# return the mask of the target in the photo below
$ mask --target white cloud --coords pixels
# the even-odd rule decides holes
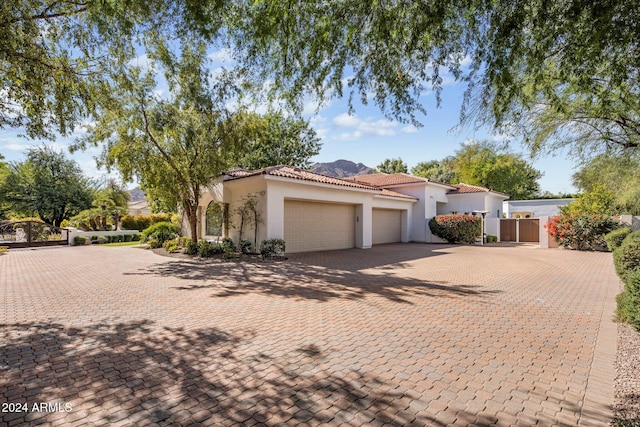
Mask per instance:
[[[418,132],[418,128],[415,126],[411,125],[407,125],[400,130],[402,133],[409,134],[416,133]]]
[[[215,62],[219,62],[224,63],[231,62],[234,60],[232,51],[227,48],[223,48],[216,51],[208,54],[207,57],[211,60]]]
[[[371,117],[363,119],[360,118],[356,115],[349,115],[348,113],[344,113],[337,116],[333,119],[332,123],[338,127],[352,129],[352,131],[347,132],[343,132],[337,135],[337,140],[355,140],[367,135],[380,136],[392,136],[397,134],[396,129],[399,123],[395,121],[391,121],[382,119],[377,120]]]

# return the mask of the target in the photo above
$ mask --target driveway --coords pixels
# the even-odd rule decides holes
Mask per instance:
[[[612,413],[616,327],[611,320],[619,287],[610,254],[577,252],[528,246],[465,246],[398,244],[378,246],[368,250],[351,250],[292,255],[288,261],[265,264],[208,262],[160,257],[147,250],[125,247],[78,247],[12,251],[0,259],[0,425],[46,424],[57,425],[298,425],[500,425],[607,425]]]

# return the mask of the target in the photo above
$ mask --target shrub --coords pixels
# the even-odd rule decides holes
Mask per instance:
[[[250,254],[251,252],[251,243],[250,241],[245,239],[240,239],[238,247],[239,251],[243,254]]]
[[[179,237],[178,241],[180,246],[183,247],[187,247],[191,244],[192,240],[190,237]]]
[[[153,214],[151,215],[139,215],[135,216],[129,215],[124,215],[121,219],[121,226],[123,229],[134,230],[142,231],[148,228],[152,225],[156,223],[163,222],[172,222],[172,214]]]
[[[439,215],[433,218],[429,222],[429,226],[433,234],[451,243],[463,242],[464,243],[474,243],[481,235],[481,226],[482,220],[481,216],[463,215],[454,214],[456,215]]]
[[[8,252],[9,247],[7,246],[0,246],[0,255],[2,255]]]
[[[100,244],[104,244],[109,242],[108,238],[105,236],[97,236],[95,243]]]
[[[617,274],[626,284],[626,278],[632,271],[640,269],[640,231],[632,232],[627,236],[619,247],[613,253],[614,266]]]
[[[92,243],[97,241],[99,239],[97,238],[101,236],[98,235],[91,235],[90,240],[91,238]]]
[[[184,253],[190,255],[197,255],[198,253],[198,243],[194,242],[192,242],[190,238],[189,241],[184,247],[185,247]]]
[[[607,246],[603,236],[621,227],[621,223],[617,220],[609,216],[601,215],[572,214],[553,217],[547,226],[547,232],[559,245],[569,249],[582,250],[595,250],[602,251],[607,250]]]
[[[616,249],[621,246],[623,241],[631,232],[631,227],[622,227],[618,229],[613,231],[612,231],[604,236],[605,241],[609,250],[613,252]]]
[[[163,247],[166,251],[170,253],[174,253],[178,251],[180,247],[178,239],[177,238],[172,240],[168,240],[163,243]]]
[[[124,242],[131,242],[133,237],[134,236],[130,234],[127,234],[123,235],[123,238]]]
[[[286,245],[285,241],[282,239],[268,239],[262,241],[260,247],[260,252],[263,258],[283,257],[285,253]]]
[[[87,240],[86,237],[82,236],[75,236],[73,242],[74,240],[74,245],[85,245]]]
[[[616,300],[618,304],[616,312],[616,319],[622,321],[630,323],[636,330],[640,330],[640,269],[637,269],[630,272],[626,275],[624,292],[617,297]]]
[[[498,241],[498,237],[494,235],[487,235],[486,238],[486,242],[489,243],[497,243]]]
[[[222,249],[220,245],[215,245],[208,241],[204,240],[199,240],[197,243],[197,255],[201,257],[210,257],[214,255],[222,252]]]
[[[137,233],[132,235],[131,241],[140,241],[141,237],[140,233]]]
[[[148,243],[150,247],[154,248],[161,247],[165,241],[174,239],[178,237],[178,230],[176,226],[168,222],[160,222],[150,226],[141,233],[141,241],[144,243]]]

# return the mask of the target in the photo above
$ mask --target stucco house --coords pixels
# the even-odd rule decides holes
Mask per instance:
[[[501,218],[502,202],[509,196],[484,188],[463,184],[453,185],[436,182],[406,174],[373,174],[340,179],[288,166],[275,166],[254,171],[232,170],[212,181],[200,198],[198,212],[199,236],[208,240],[230,237],[237,240],[239,231],[235,211],[249,194],[255,198],[260,219],[257,230],[244,228],[244,238],[251,240],[256,236],[257,243],[269,238],[285,239],[287,253],[352,248],[368,248],[376,244],[399,242],[430,242],[439,241],[429,230],[428,222],[435,214],[487,212],[487,217]]]
[[[576,200],[573,198],[561,198],[559,199],[545,199],[523,200],[511,200],[503,202],[503,211],[506,218],[537,218],[547,216],[556,216],[560,214],[559,207],[567,205]]]

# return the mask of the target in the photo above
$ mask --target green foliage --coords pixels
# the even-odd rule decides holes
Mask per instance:
[[[439,215],[429,220],[429,226],[432,233],[450,243],[475,243],[476,240],[481,237],[482,229],[481,231],[482,218],[479,216],[465,215]]]
[[[490,142],[476,142],[465,145],[457,151],[452,162],[457,178],[463,183],[480,186],[508,194],[511,200],[518,200],[532,198],[539,192],[539,185],[536,181],[542,176],[540,172],[519,156],[508,151]]]
[[[606,196],[603,204],[615,215],[623,214],[640,215],[640,155],[615,155],[611,153],[600,155],[582,165],[581,169],[573,175],[573,184],[586,194],[593,193]]]
[[[169,222],[173,223],[172,216],[171,214],[152,214],[150,215],[139,215],[135,216],[129,215],[124,215],[121,220],[121,225],[123,229],[130,230],[136,230],[141,231],[156,223],[161,222]]]
[[[131,242],[133,238],[133,235],[129,234],[125,234],[124,236],[123,234],[123,241],[126,242]]]
[[[603,251],[607,251],[607,245],[604,236],[622,226],[619,221],[609,216],[605,215],[572,214],[553,217],[547,225],[547,233],[561,246],[569,249]]]
[[[640,331],[640,269],[634,269],[636,270],[629,271],[624,280],[625,285],[623,293],[619,294],[616,299],[617,303],[616,320],[630,323],[636,330]]]
[[[395,159],[386,159],[376,167],[376,172],[392,174],[397,173],[408,173],[408,168],[407,164],[403,162],[401,158]]]
[[[487,235],[486,238],[486,243],[497,243],[498,241],[498,237],[494,235]]]
[[[284,256],[286,247],[286,242],[282,239],[277,239],[267,239],[262,241],[260,247],[260,253],[263,258],[280,258]]]
[[[199,257],[210,257],[217,254],[223,253],[225,251],[221,245],[215,245],[208,241],[204,240],[200,240],[194,244],[197,248],[196,252]],[[191,250],[188,251],[191,252]],[[192,248],[187,248],[190,249]]]
[[[247,115],[240,113],[235,114],[228,110],[227,103],[234,93],[234,83],[223,74],[213,85],[210,81],[211,74],[207,66],[206,45],[195,40],[188,40],[183,43],[179,57],[159,39],[149,59],[152,63],[144,75],[133,66],[113,77],[117,80],[111,90],[113,99],[99,119],[89,130],[88,135],[79,142],[77,148],[102,144],[106,145],[101,160],[109,168],[116,167],[127,181],[137,177],[150,198],[174,209],[180,207],[189,221],[191,238],[197,242],[197,209],[203,186],[208,185],[212,176],[218,176],[234,164],[251,135]],[[156,95],[154,70],[163,70],[168,87],[168,96],[161,98]]]
[[[74,243],[74,245],[82,245],[86,244],[87,239],[83,236],[75,236],[73,241]]]
[[[254,245],[257,244],[258,225],[262,222],[262,217],[258,207],[258,197],[254,194],[248,194],[242,198],[239,205],[234,210],[235,215],[239,218],[238,221],[239,239],[240,241],[244,240],[244,232],[247,227],[253,227],[254,233]]]
[[[178,252],[180,248],[179,242],[178,238],[175,239],[163,241],[165,242],[161,245],[167,252],[172,253]]]
[[[132,235],[132,239],[130,240],[135,241],[140,241],[141,239],[141,235],[138,233]]]
[[[185,250],[184,248],[184,253],[188,255],[197,255],[199,250],[199,243],[203,240],[199,240],[201,241],[195,242],[189,241],[185,246],[184,244]]]
[[[434,181],[451,184],[460,182],[454,168],[454,157],[450,156],[440,161],[436,160],[425,162],[420,162],[410,170],[412,175],[422,177]]]
[[[560,212],[564,215],[578,214],[589,215],[611,215],[615,214],[615,210],[613,206],[615,197],[615,193],[607,189],[602,185],[595,185],[592,189],[577,196],[576,200],[566,205],[559,208]]]
[[[252,245],[251,241],[244,239],[239,240],[238,248],[241,254],[250,254]]]
[[[640,231],[632,232],[624,239],[622,243],[613,253],[614,266],[619,277],[626,283],[627,281],[627,277],[632,271],[640,269]]]
[[[609,250],[613,252],[615,250],[620,247],[625,238],[631,233],[631,227],[624,226],[620,228],[612,231],[604,236],[605,241]]]
[[[110,242],[108,238],[104,236],[98,236],[95,241],[95,243],[99,244],[103,244],[108,243]],[[93,238],[92,241],[93,243]]]
[[[0,246],[0,255],[6,254],[8,251],[9,247],[7,246]]]
[[[92,199],[93,191],[93,185],[90,180],[83,176],[82,171],[75,161],[67,159],[64,154],[55,151],[47,147],[27,151],[27,158],[25,162],[10,164],[9,173],[0,185],[0,198],[10,210],[32,216],[36,214],[44,221],[55,226],[60,226],[63,220],[77,214],[82,210],[89,207]]]
[[[177,238],[178,230],[176,226],[168,222],[160,222],[150,226],[141,233],[141,243],[148,243],[150,247],[155,248],[161,247],[165,241]]]
[[[308,168],[310,164],[309,159],[319,153],[321,145],[320,140],[314,129],[310,127],[309,121],[299,118],[286,116],[279,112],[270,112],[263,116],[252,113],[247,113],[247,123],[251,125],[251,138],[236,167],[250,170],[279,165],[286,165],[303,168]]]

